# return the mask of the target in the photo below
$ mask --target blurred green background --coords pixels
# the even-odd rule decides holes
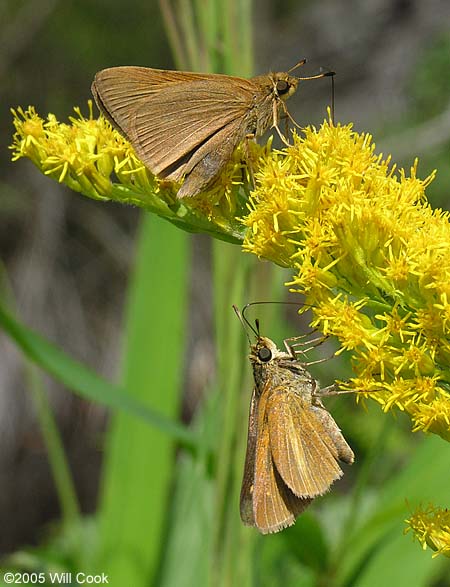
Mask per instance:
[[[246,416],[251,387],[245,336],[230,307],[258,299],[284,300],[289,272],[254,263],[231,245],[212,243],[210,237],[184,234],[171,225],[131,208],[91,201],[41,176],[29,161],[10,162],[11,124],[10,107],[35,105],[41,116],[51,112],[64,122],[78,104],[86,114],[92,78],[97,70],[117,64],[176,68],[158,2],[116,1],[3,0],[0,10],[0,111],[0,245],[2,268],[2,306],[18,319],[17,328],[3,320],[16,340],[0,335],[0,550],[2,570],[108,572],[111,585],[182,587],[224,586],[369,587],[378,585],[449,587],[449,563],[424,551],[403,533],[404,520],[418,503],[448,506],[449,450],[443,440],[410,433],[409,421],[400,414],[382,415],[376,405],[357,406],[349,395],[326,403],[355,452],[357,461],[328,495],[318,500],[293,527],[277,535],[262,537],[239,523],[238,495],[246,440]],[[440,1],[377,0],[355,3],[336,1],[301,2],[264,0],[255,6],[238,2],[179,2],[173,10],[183,32],[195,20],[197,33],[181,56],[195,65],[210,64],[227,73],[248,74],[287,69],[306,56],[309,61],[305,75],[326,66],[336,71],[336,120],[372,134],[378,149],[408,169],[417,155],[422,178],[436,167],[439,175],[428,191],[432,205],[448,208],[450,125],[450,4]],[[321,124],[330,98],[330,87],[324,80],[302,84],[288,108],[299,124]],[[263,332],[279,342],[306,329],[292,307],[255,307]],[[314,372],[325,385],[350,374],[349,356],[331,360]]]

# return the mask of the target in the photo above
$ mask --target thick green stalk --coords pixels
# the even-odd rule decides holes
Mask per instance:
[[[233,527],[240,523],[238,515],[238,502],[230,503],[229,497],[236,473],[235,460],[236,440],[240,434],[247,433],[238,429],[242,423],[242,405],[240,399],[242,391],[242,363],[245,356],[244,344],[246,340],[240,323],[234,315],[231,307],[233,302],[242,307],[247,283],[249,259],[242,258],[239,251],[220,243],[215,243],[214,255],[215,263],[215,302],[218,381],[222,406],[217,459],[216,486],[216,504],[217,522],[213,539],[214,548],[213,569],[213,585],[228,585],[230,570],[228,553],[224,546],[228,535]]]
[[[100,508],[100,545],[102,553],[100,563],[113,579],[115,585],[132,585],[136,587],[148,585],[158,568],[163,541],[166,510],[173,464],[173,442],[168,437],[125,414],[118,413],[112,418],[105,448],[106,457]],[[126,350],[124,360],[124,385],[128,390],[163,414],[174,417],[179,410],[179,390],[183,359],[187,256],[186,235],[154,216],[145,216],[142,224],[138,254],[128,300]]]

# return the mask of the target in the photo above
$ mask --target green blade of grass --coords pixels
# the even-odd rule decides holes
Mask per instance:
[[[164,521],[169,492],[174,446],[168,437],[122,413],[116,414],[111,424],[105,448],[107,456],[104,469],[102,498],[100,506],[100,566],[107,570],[115,585],[132,585],[138,587],[151,584],[164,541]],[[124,378],[126,387],[133,391],[134,397],[169,418],[178,414],[179,388],[183,366],[184,321],[185,317],[187,240],[185,235],[155,216],[144,216],[135,272],[129,292],[126,350],[124,361]]]
[[[46,448],[48,461],[55,485],[61,511],[62,522],[66,530],[71,527],[79,525],[81,520],[79,504],[73,479],[56,418],[53,413],[52,405],[41,372],[23,353],[24,372],[30,396],[33,402],[35,413]],[[15,298],[9,282],[6,277],[6,271],[0,260],[1,290],[5,300],[5,306],[15,309]]]
[[[351,587],[371,585],[370,579],[365,577],[372,567],[377,569],[379,584],[398,584],[391,582],[397,569],[386,567],[382,561],[384,557],[384,551],[395,537],[402,534],[405,527],[404,520],[409,514],[409,507],[413,508],[420,503],[426,504],[430,502],[440,505],[446,503],[448,491],[448,473],[450,465],[450,454],[444,441],[436,437],[430,436],[425,438],[410,461],[390,482],[386,483],[379,495],[376,508],[371,516],[357,529],[350,533],[347,538],[336,576],[336,584]],[[420,548],[416,545],[416,553],[415,562],[418,575],[428,572],[428,562],[419,559],[426,555],[420,552]],[[411,541],[411,538],[402,536],[404,542]],[[410,550],[406,542],[404,548],[405,553]]]
[[[403,525],[400,521],[397,528],[382,543],[375,554],[365,566],[364,571],[354,584],[358,587],[379,587],[379,585],[394,585],[398,587],[428,587],[434,584],[433,579],[445,564],[450,571],[450,566],[445,558],[433,559],[430,551],[423,552],[419,544],[412,541],[411,537],[402,535]]]
[[[70,357],[44,338],[14,319],[0,303],[0,325],[6,333],[32,362],[61,382],[78,395],[92,401],[110,408],[118,409],[145,421],[152,426],[158,428],[178,441],[191,448],[196,447],[196,436],[184,426],[150,408],[127,392],[124,387],[108,382],[79,362]]]
[[[28,363],[26,367],[27,377],[42,435],[46,446],[49,463],[55,484],[65,528],[80,524],[80,513],[78,500],[67,457],[65,453],[63,443],[47,392],[42,381],[40,374],[35,366]]]
[[[165,550],[160,574],[154,584],[160,587],[205,587],[210,584],[210,565],[213,543],[213,531],[217,526],[218,519],[215,502],[214,464],[206,453],[193,455],[184,453],[178,455],[174,496],[171,502],[171,514],[170,527],[165,543]],[[217,391],[211,388],[206,392],[204,402],[195,415],[195,427],[205,446],[213,446],[217,441],[222,401]]]

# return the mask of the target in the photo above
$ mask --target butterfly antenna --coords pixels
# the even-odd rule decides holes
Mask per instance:
[[[302,77],[301,77],[296,78],[301,81],[304,81],[316,79],[320,79],[326,77],[334,77],[336,74],[336,72],[329,70],[325,70],[327,71],[322,71],[312,76]]]
[[[289,69],[287,73],[290,73],[299,68],[303,66],[307,61],[308,60],[304,58],[291,68]]]
[[[255,319],[255,326],[252,325],[245,315],[246,314],[246,310],[251,306],[260,303],[258,302],[252,302],[245,305],[242,311],[242,315],[245,322],[252,331],[256,336],[258,339],[260,336],[260,326],[259,319]]]
[[[250,345],[253,344],[248,333],[248,328],[259,338],[259,326],[257,331],[253,326],[247,319],[245,316],[245,311],[248,306],[249,305],[245,306],[242,313],[236,305],[232,305],[233,308],[243,327],[248,340]]]

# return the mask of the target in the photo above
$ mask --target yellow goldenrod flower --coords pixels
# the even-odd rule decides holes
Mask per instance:
[[[46,120],[40,118],[34,108],[12,110],[16,131],[11,148],[13,152],[13,161],[26,156],[46,175],[91,198],[102,200],[111,200],[142,207],[165,218],[188,231],[205,232],[232,242],[243,242],[244,226],[236,219],[244,212],[244,204],[236,196],[242,181],[242,155],[237,152],[225,170],[219,183],[208,192],[207,197],[187,198],[180,200],[176,198],[177,185],[157,178],[150,173],[136,156],[130,144],[102,116],[94,120],[91,101],[89,118],[83,118],[79,108],[75,108],[76,117],[70,119],[71,125],[58,122],[53,114],[49,114]]]
[[[78,110],[70,125],[61,124],[51,114],[44,121],[31,109],[14,111],[15,133],[12,158],[28,157],[47,175],[90,197],[134,204],[154,212],[187,230],[204,232],[235,242],[244,242],[244,250],[293,270],[293,277],[288,286],[304,295],[315,310],[314,326],[340,339],[341,349],[352,352],[355,377],[343,385],[377,401],[385,412],[396,407],[410,415],[413,429],[436,433],[450,440],[450,239],[450,226],[447,212],[431,209],[424,192],[434,175],[422,180],[417,177],[417,160],[408,175],[376,152],[371,135],[355,133],[351,127],[324,123],[319,130],[307,127],[301,137],[294,134],[294,145],[277,152],[250,144],[251,162],[256,181],[256,187],[248,195],[242,181],[242,153],[238,150],[218,181],[207,193],[181,200],[176,199],[176,186],[154,177],[136,157],[130,145],[103,119],[83,118]]]
[[[450,350],[448,341],[450,308],[447,300],[450,289],[450,228],[447,212],[432,210],[425,197],[425,189],[435,174],[421,181],[416,175],[417,160],[408,177],[380,155],[375,155],[371,136],[354,132],[351,127],[324,123],[320,129],[307,128],[303,137],[294,136],[294,144],[261,165],[257,174],[257,186],[250,196],[249,213],[243,220],[248,228],[244,243],[246,251],[293,269],[294,277],[287,285],[294,291],[304,294],[316,313],[313,325],[323,332],[338,337],[342,350],[352,351],[355,377],[341,386],[359,392],[378,401],[385,411],[395,407],[410,414],[414,430],[433,432],[450,441]]]
[[[414,534],[414,538],[418,539],[424,550],[428,547],[435,551],[433,557],[442,554],[450,557],[450,510],[439,508],[430,505],[424,510],[420,508],[405,522],[409,525],[404,532],[406,533],[412,530]]]

